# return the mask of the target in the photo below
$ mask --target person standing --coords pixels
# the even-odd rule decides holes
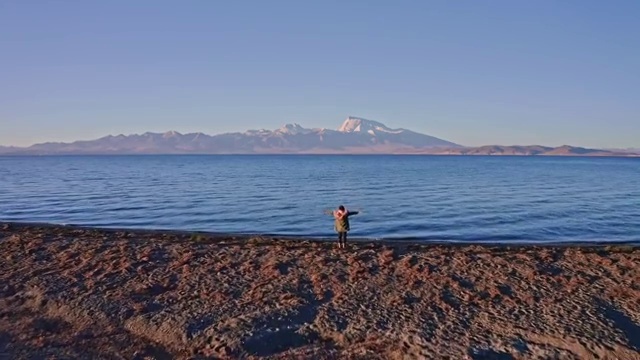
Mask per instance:
[[[345,248],[347,241],[347,234],[350,230],[349,216],[356,215],[360,212],[356,211],[349,211],[341,204],[336,211],[335,209],[332,213],[335,220],[335,229],[338,234],[338,242],[339,248]]]

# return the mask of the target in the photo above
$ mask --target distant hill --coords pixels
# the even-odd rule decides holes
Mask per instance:
[[[0,146],[0,154],[7,153],[15,151],[22,150],[21,148],[14,147]]]
[[[536,145],[528,146],[507,146],[493,145],[491,146],[469,147],[458,149],[441,149],[437,154],[458,155],[489,155],[522,156],[618,156],[622,157],[639,155],[638,154],[627,152],[621,152],[586,148],[570,146],[566,145],[558,147],[549,147]]]
[[[608,148],[604,150],[615,152],[628,153],[633,153],[640,154],[640,148],[623,148],[625,149],[617,148]]]
[[[568,146],[563,146],[555,148],[542,146],[506,146],[496,145],[477,147],[465,147],[439,138],[405,129],[393,129],[379,122],[356,117],[348,117],[338,129],[306,128],[298,124],[287,124],[276,130],[251,130],[243,132],[209,135],[202,133],[183,134],[173,131],[162,133],[154,133],[148,132],[143,134],[108,136],[94,140],[67,143],[51,142],[39,144],[24,148],[8,147],[0,147],[0,154],[9,155],[77,155],[140,154],[422,154],[445,155],[505,155],[528,156],[638,156],[636,152],[624,151],[602,150]]]

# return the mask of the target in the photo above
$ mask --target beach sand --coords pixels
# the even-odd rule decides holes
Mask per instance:
[[[336,249],[334,243],[304,240],[144,231],[105,230],[39,225],[0,224],[0,358],[196,359],[200,358],[429,359],[640,359],[640,248],[632,246],[502,246],[382,244],[371,242],[351,243],[347,250]]]

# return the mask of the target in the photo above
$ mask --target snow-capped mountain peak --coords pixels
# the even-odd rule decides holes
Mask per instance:
[[[171,131],[166,132],[163,134],[163,138],[169,138],[179,136],[183,135],[182,134],[176,131],[171,130]]]
[[[286,124],[277,130],[275,131],[277,132],[290,135],[305,134],[310,133],[312,130],[304,128],[300,124],[296,123],[292,124]]]
[[[340,132],[350,133],[355,132],[369,133],[370,134],[375,135],[375,132],[394,133],[400,133],[404,131],[403,129],[392,129],[379,122],[356,117],[349,116],[343,123],[338,130]]]

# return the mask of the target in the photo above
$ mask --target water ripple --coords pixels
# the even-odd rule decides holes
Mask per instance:
[[[78,157],[36,157],[22,158],[0,157],[0,220],[48,222],[110,227],[153,228],[242,233],[254,233],[332,237],[332,218],[322,212],[343,203],[354,209],[364,209],[363,214],[353,218],[353,236],[377,239],[411,239],[419,241],[534,242],[591,241],[640,241],[640,159],[388,156],[160,156],[97,157],[82,156]]]

